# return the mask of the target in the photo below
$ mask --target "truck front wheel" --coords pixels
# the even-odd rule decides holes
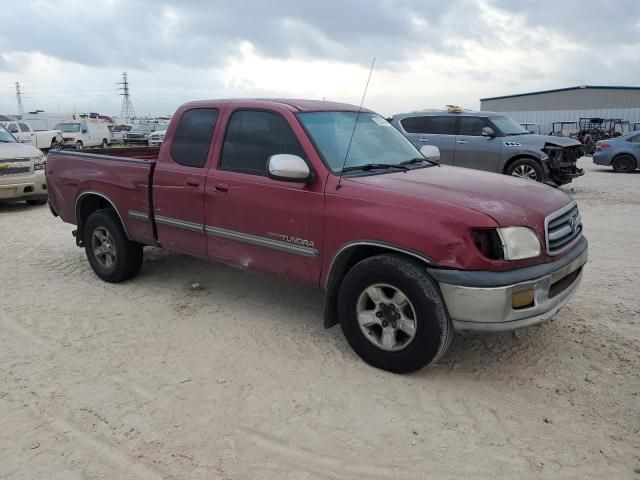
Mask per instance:
[[[338,298],[338,314],[341,327],[346,339],[355,352],[366,362],[375,367],[397,373],[406,373],[416,371],[426,367],[437,360],[448,348],[453,332],[442,298],[436,285],[420,265],[400,255],[384,254],[368,258],[355,265],[346,275],[340,287]]]
[[[87,258],[95,274],[105,281],[115,283],[125,281],[137,275],[141,268],[143,255],[142,245],[128,240],[118,217],[112,209],[104,209],[92,213],[87,220],[84,227],[83,241]]]

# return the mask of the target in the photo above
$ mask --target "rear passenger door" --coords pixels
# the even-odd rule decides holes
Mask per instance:
[[[206,257],[206,241],[204,233],[204,203],[206,172],[209,165],[210,147],[219,113],[218,109],[204,108],[187,109],[181,116],[171,141],[171,148],[162,150],[153,175],[153,205],[158,241],[165,248],[192,255]]]
[[[268,157],[275,154],[295,154],[308,161],[308,154],[303,149],[296,134],[305,135],[291,112],[278,112],[270,110],[237,109],[230,114],[216,169],[211,169],[207,180],[205,225],[209,256],[216,260],[240,267],[265,271],[288,279],[306,283],[317,283],[320,275],[319,254],[323,240],[322,219],[324,197],[323,190],[324,179],[317,178],[313,183],[306,184],[275,180],[267,176]]]
[[[457,166],[495,172],[500,172],[500,164],[501,142],[500,138],[494,137],[482,136],[482,129],[485,127],[490,127],[495,131],[495,127],[491,124],[486,117],[461,116],[459,119],[459,132],[455,139],[455,148],[454,165]]]
[[[35,132],[33,132],[28,124],[22,122],[18,123],[20,129],[20,141],[26,144],[32,145],[33,146],[37,146],[36,135],[35,137]]]
[[[407,137],[418,149],[425,145],[432,145],[438,147],[441,157],[441,163],[452,165],[454,160],[456,124],[457,117],[453,116],[416,116],[402,119],[400,123]]]

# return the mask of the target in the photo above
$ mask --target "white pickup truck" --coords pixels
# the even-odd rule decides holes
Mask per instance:
[[[0,124],[0,200],[24,200],[30,205],[44,205],[47,201],[48,195],[45,177],[45,160],[43,152],[33,146],[22,144]]]
[[[58,150],[62,148],[63,138],[60,130],[34,130],[29,123],[22,121],[14,121],[4,123],[5,128],[21,143],[29,144],[42,150],[46,150],[51,149]]]

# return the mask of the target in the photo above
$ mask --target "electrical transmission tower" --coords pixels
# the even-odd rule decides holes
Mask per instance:
[[[19,82],[15,82],[16,94],[17,103],[18,113],[21,117],[23,114],[22,93],[20,89],[20,84]]]
[[[125,118],[125,123],[130,123],[132,118],[135,117],[135,112],[131,100],[128,80],[127,73],[123,72],[122,78],[122,82],[117,83],[122,86],[119,88],[120,94],[123,98],[121,112],[121,117]]]

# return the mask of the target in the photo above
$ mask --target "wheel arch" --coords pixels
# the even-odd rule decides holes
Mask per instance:
[[[82,240],[82,232],[84,224],[90,215],[96,211],[104,209],[110,209],[114,210],[121,224],[128,239],[130,239],[127,228],[122,216],[113,201],[106,195],[102,193],[94,191],[85,191],[78,196],[75,203],[75,208],[76,224],[79,232],[76,236],[76,243],[81,246]]]
[[[324,308],[324,328],[330,328],[338,323],[337,304],[337,295],[344,276],[354,265],[367,258],[377,255],[388,253],[400,254],[414,260],[418,260],[426,265],[437,266],[435,260],[428,256],[410,249],[379,241],[360,240],[346,243],[335,253],[329,265],[328,271],[324,278],[323,286],[326,292]]]
[[[512,164],[519,160],[525,159],[532,160],[538,163],[541,167],[544,173],[547,174],[547,169],[542,161],[538,158],[531,154],[522,153],[512,156],[505,164],[502,173],[506,175],[508,170]]]

